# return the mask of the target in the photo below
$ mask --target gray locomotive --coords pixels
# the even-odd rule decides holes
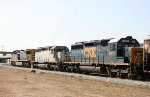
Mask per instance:
[[[35,60],[35,49],[29,49],[25,50],[16,50],[12,52],[11,64],[14,66],[30,67],[31,67],[31,62]]]
[[[35,67],[46,69],[55,69],[55,70],[59,68],[59,66],[58,68],[59,64],[65,61],[69,61],[69,49],[65,46],[49,46],[45,47],[41,47],[36,49],[35,52],[35,61],[33,62]]]
[[[48,46],[44,47],[40,47],[36,49],[19,50],[13,51],[11,60],[11,64],[15,66],[30,67],[31,67],[32,64],[33,66],[33,67],[37,68],[50,69],[58,69],[58,64],[59,64],[65,61],[69,61],[69,49],[65,46]]]

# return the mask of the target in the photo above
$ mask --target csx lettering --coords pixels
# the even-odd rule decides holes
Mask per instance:
[[[96,53],[95,55],[96,47],[90,47],[88,48],[84,48],[84,57],[89,58],[89,57],[92,58],[96,58]]]

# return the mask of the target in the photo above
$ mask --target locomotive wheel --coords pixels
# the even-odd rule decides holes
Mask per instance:
[[[68,65],[65,69],[66,72],[71,72],[71,71],[68,67]]]
[[[76,73],[80,73],[79,65],[78,67],[77,65],[75,66],[76,72]]]
[[[16,66],[16,63],[15,62],[11,62],[12,67],[13,66]]]
[[[29,63],[25,63],[25,67],[29,68],[29,66],[30,68]]]
[[[58,66],[55,66],[54,69],[54,71],[58,71],[59,70]]]
[[[128,74],[122,73],[120,73],[120,78],[127,78],[128,76]]]
[[[117,74],[113,72],[111,72],[110,75],[110,77],[116,77]]]
[[[142,67],[143,66],[139,65],[135,68],[134,72],[135,70],[135,76],[136,80],[144,80],[144,72],[142,71]]]
[[[144,73],[142,72],[136,72],[136,80],[144,80]]]
[[[71,66],[70,69],[71,72],[74,73],[77,71],[75,69],[74,66]]]
[[[48,70],[52,70],[51,69],[50,67],[51,67],[49,63],[47,66]]]
[[[24,62],[22,62],[22,67],[26,67],[26,63]]]

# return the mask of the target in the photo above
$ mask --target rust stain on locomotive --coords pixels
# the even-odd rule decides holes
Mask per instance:
[[[131,48],[130,53],[131,53],[130,56],[131,54],[130,58],[131,56],[130,64],[135,64],[135,61],[137,63],[141,63],[142,65],[143,61],[143,48]]]

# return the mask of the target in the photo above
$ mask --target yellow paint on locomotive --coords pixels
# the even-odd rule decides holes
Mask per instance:
[[[130,49],[130,56],[131,54],[130,59],[131,57],[130,61],[130,64],[141,63],[142,65],[143,61],[143,48],[137,47],[133,47],[131,48]]]
[[[92,58],[96,58],[96,47],[88,47],[84,48],[84,57],[89,58],[89,57]]]

